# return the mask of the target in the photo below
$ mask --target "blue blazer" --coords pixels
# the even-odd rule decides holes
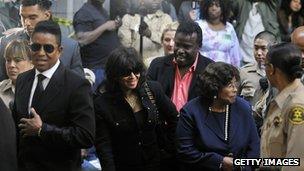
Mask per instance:
[[[198,170],[219,170],[220,164],[225,156],[231,153],[233,158],[259,158],[259,150],[260,142],[253,117],[251,107],[248,102],[241,98],[237,97],[236,101],[230,106],[230,118],[229,141],[228,143],[225,142],[223,133],[219,127],[215,126],[216,122],[215,117],[213,117],[209,114],[208,107],[203,106],[201,102],[203,97],[197,97],[185,105],[181,110],[181,115],[177,127],[178,149],[178,154],[181,161],[187,165],[187,170]]]

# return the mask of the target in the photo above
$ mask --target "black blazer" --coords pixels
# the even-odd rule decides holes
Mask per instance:
[[[106,92],[98,96],[94,100],[94,104],[96,116],[96,142],[95,146],[97,151],[98,156],[101,160],[102,169],[105,171],[143,170],[147,170],[147,167],[155,168],[159,165],[160,159],[160,150],[157,141],[157,135],[155,129],[155,123],[156,109],[145,92],[142,86],[138,91],[144,109],[147,113],[147,118],[142,129],[138,129],[134,114],[131,108],[122,95]],[[165,129],[167,132],[168,138],[172,143],[167,142],[167,145],[172,147],[167,147],[166,150],[175,149],[174,143],[175,137],[175,132],[177,121],[177,112],[174,105],[161,89],[159,83],[155,82],[147,82],[156,100],[156,105],[158,106],[159,116],[160,120],[166,121],[166,125]]]
[[[16,144],[16,139],[15,126],[11,113],[7,108],[1,98],[0,99],[0,170],[7,171],[17,171],[17,163]]]
[[[18,135],[18,156],[20,167],[25,167],[21,164],[30,164],[33,170],[74,170],[80,168],[80,149],[91,147],[93,144],[95,132],[95,120],[89,82],[67,69],[61,64],[60,64],[47,86],[36,110],[43,122],[41,133],[41,137],[36,136],[24,138]],[[16,82],[15,103],[13,109],[14,118],[17,126],[21,118],[28,118],[28,103],[33,82],[35,75],[35,70],[33,69],[19,75]]]
[[[164,91],[167,96],[171,98],[173,92],[174,86],[175,68],[172,61],[173,61],[174,57],[173,56],[174,54],[171,55],[163,57],[159,57],[153,60],[150,65],[147,75],[147,79],[157,81],[161,84]],[[190,85],[188,99],[188,101],[198,96],[199,95],[197,89],[197,80],[199,79],[198,75],[204,70],[209,63],[213,62],[212,60],[203,56],[199,54],[199,56],[196,69]]]

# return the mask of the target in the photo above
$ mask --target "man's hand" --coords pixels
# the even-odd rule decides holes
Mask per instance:
[[[225,171],[232,171],[233,169],[233,158],[229,157],[224,157],[222,163],[222,169]]]
[[[121,24],[121,21],[114,20],[110,20],[106,22],[105,25],[106,29],[109,31],[113,31],[117,29]]]
[[[36,112],[34,108],[31,108],[31,113],[33,116],[33,117],[29,119],[25,118],[20,119],[20,124],[18,126],[20,130],[20,135],[21,133],[22,137],[33,136],[37,136],[40,129],[41,129],[42,125],[42,121],[40,117]]]
[[[151,37],[151,31],[150,31],[148,26],[146,22],[142,21],[139,27],[139,33],[141,36],[145,36],[149,38]]]

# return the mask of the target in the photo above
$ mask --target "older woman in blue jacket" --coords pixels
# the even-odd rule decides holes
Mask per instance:
[[[239,77],[239,72],[234,66],[221,62],[217,62],[208,65],[206,69],[201,75],[200,80],[201,96],[192,100],[182,108],[180,119],[177,126],[178,150],[179,157],[185,170],[189,170],[193,171],[198,170],[230,170],[234,169],[233,162],[234,158],[259,158],[259,147],[260,141],[252,115],[251,105],[243,99],[236,96],[237,92]],[[251,170],[251,167],[244,167],[245,170]]]

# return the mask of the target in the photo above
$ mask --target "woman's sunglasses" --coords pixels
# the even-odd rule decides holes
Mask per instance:
[[[120,73],[121,77],[127,77],[131,75],[131,73],[135,74],[139,74],[141,72],[141,68],[133,68],[135,69],[130,69],[124,70],[124,71]]]
[[[55,49],[55,47],[53,45],[49,44],[44,44],[44,45],[36,43],[32,43],[30,46],[31,50],[34,52],[36,52],[40,50],[42,46],[43,48],[43,50],[47,53],[52,53]]]

